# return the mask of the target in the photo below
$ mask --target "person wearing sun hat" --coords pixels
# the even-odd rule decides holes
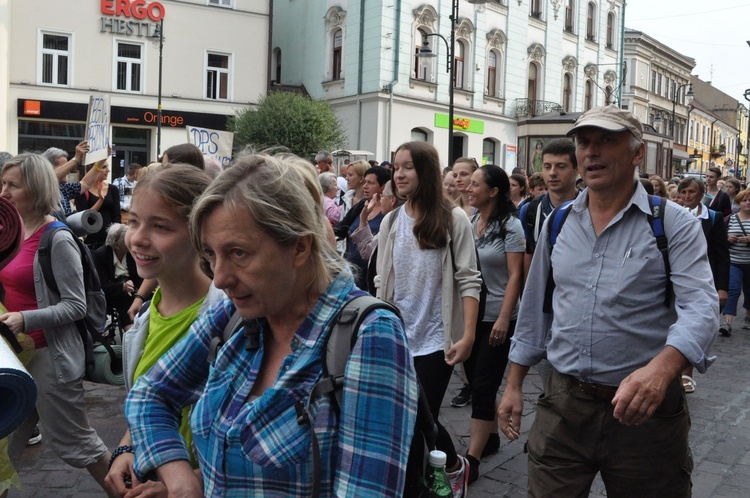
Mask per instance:
[[[667,271],[648,219],[653,216],[649,198],[634,174],[644,158],[643,127],[635,115],[616,106],[596,107],[583,114],[567,134],[575,137],[578,171],[588,187],[569,206],[568,215],[551,248],[549,237],[540,237],[526,284],[510,353],[511,366],[498,414],[501,429],[510,440],[520,438],[523,380],[529,368],[546,356],[554,370],[536,407],[535,420],[528,435],[529,496],[587,496],[596,474],[600,472],[609,496],[690,496],[692,459],[688,443],[690,419],[680,379],[682,369],[690,364],[703,373],[716,359],[708,355],[718,326],[718,300],[713,284],[700,222],[674,203],[661,204],[671,270]],[[543,306],[549,274],[555,275],[550,309]]]

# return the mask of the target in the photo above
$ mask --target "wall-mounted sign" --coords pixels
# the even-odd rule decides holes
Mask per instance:
[[[23,106],[23,116],[39,116],[41,113],[41,102],[37,100],[25,100]]]
[[[165,14],[165,7],[160,2],[152,2],[148,3],[144,0],[101,0],[101,13],[105,15],[101,17],[101,32],[130,36],[148,37],[153,35],[157,23],[163,19]]]
[[[473,133],[484,134],[484,122],[480,120],[454,116],[453,122],[454,126],[454,130],[458,130]],[[449,128],[449,116],[446,114],[435,113],[435,128]]]

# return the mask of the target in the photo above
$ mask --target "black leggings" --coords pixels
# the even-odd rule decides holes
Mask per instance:
[[[471,387],[472,399],[472,413],[471,418],[480,420],[493,421],[495,417],[495,407],[498,390],[500,385],[507,365],[511,341],[516,325],[516,319],[509,322],[509,328],[505,341],[497,347],[489,345],[489,338],[494,322],[478,322],[476,330],[476,335],[471,354],[465,363],[465,372]]]
[[[441,405],[451,378],[453,367],[445,363],[445,352],[441,350],[427,355],[414,357],[414,364],[417,375],[427,399],[431,413],[438,430],[436,448],[446,453],[447,457],[446,468],[450,469],[457,464],[457,454],[451,436],[440,423],[438,418]]]

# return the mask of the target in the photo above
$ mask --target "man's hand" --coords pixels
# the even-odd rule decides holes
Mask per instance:
[[[649,419],[664,400],[668,386],[682,371],[689,364],[684,356],[672,346],[668,346],[645,366],[635,371],[622,381],[612,401],[612,405],[615,407],[613,417],[625,425],[640,425]]]
[[[520,432],[521,418],[523,406],[523,399],[520,389],[512,388],[508,386],[505,390],[499,406],[497,410],[497,416],[500,428],[509,440],[515,440],[520,438]]]
[[[726,290],[719,290],[718,292],[720,307],[722,309],[728,300],[728,294]]]
[[[135,475],[132,469],[134,458],[133,453],[123,453],[114,460],[110,469],[105,478],[105,484],[107,488],[113,495],[123,497],[132,489],[140,484]],[[125,483],[126,479],[131,481],[129,485]]]

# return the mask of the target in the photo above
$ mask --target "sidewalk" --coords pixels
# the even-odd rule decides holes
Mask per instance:
[[[718,359],[705,376],[696,373],[697,391],[687,396],[693,424],[690,439],[695,462],[693,477],[693,496],[697,498],[718,497],[747,497],[750,486],[750,364],[750,330],[743,330],[738,327],[730,338],[718,337],[712,351]],[[523,447],[534,418],[534,402],[542,390],[539,375],[532,369],[524,385],[525,410],[522,422],[522,435],[520,440],[509,442],[502,435],[500,452],[482,460],[480,479],[470,487],[469,497],[525,497],[527,485],[527,462]],[[85,470],[71,468],[55,457],[42,440],[39,445],[27,447],[20,470],[24,490],[11,489],[10,498],[44,497],[101,498],[104,494]],[[91,423],[109,448],[116,448],[126,426],[123,416],[124,388],[85,383]],[[458,451],[465,452],[468,445],[471,407],[453,408],[448,404],[462,386],[456,372],[444,401],[441,418],[446,428],[454,435]],[[590,496],[606,496],[602,482],[596,479]],[[55,428],[43,427],[43,434]],[[738,317],[737,324],[742,323],[742,317]]]

